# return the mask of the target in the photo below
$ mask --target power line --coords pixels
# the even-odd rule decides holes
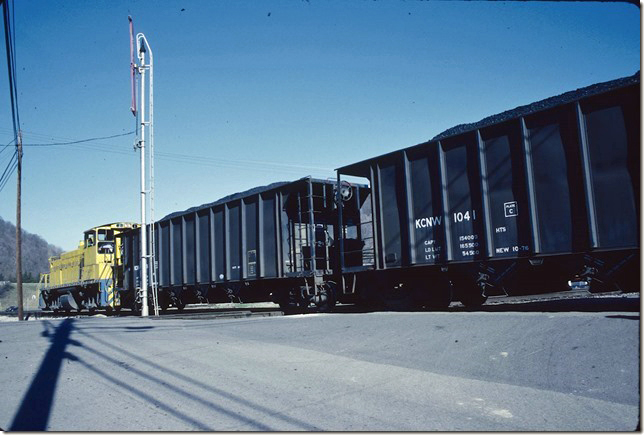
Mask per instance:
[[[3,1],[3,18],[9,83],[11,102],[13,133],[13,140],[0,148],[0,155],[12,145],[16,144],[15,150],[3,172],[0,178],[0,193],[6,185],[8,181],[18,167],[21,154],[19,139],[19,132],[20,122],[18,106],[18,98],[16,74],[15,51],[15,8],[11,8],[11,19],[9,16],[9,0]]]
[[[0,154],[0,168],[4,167],[13,157],[15,153],[15,148],[14,148],[12,153],[8,153],[4,154],[5,155]]]
[[[85,139],[66,142],[46,143],[42,143],[24,144],[21,146],[39,147],[60,146],[76,144],[89,142],[114,138],[126,136],[134,134],[137,131],[135,130],[125,133],[108,136],[96,137]]]
[[[17,157],[17,149],[12,156],[4,171],[0,177],[0,192],[1,192],[16,169],[18,164]]]
[[[9,7],[8,0],[3,1],[4,15],[3,13],[4,21],[5,42],[9,76],[9,84],[11,101],[12,117],[14,136],[17,141],[18,135],[18,131],[20,126],[19,121],[18,100],[18,96],[16,83],[15,56],[14,52],[15,48],[12,38],[12,30],[9,18],[8,9]]]
[[[21,130],[23,141],[25,137],[33,138],[34,142],[32,145],[46,147],[50,145],[61,146],[69,144],[73,148],[83,149],[83,147],[91,147],[86,149],[94,149],[101,150],[101,148],[95,148],[96,145],[82,145],[77,147],[73,144],[91,141],[98,141],[102,139],[100,138],[76,139],[68,137],[56,137],[49,134],[46,134]],[[103,145],[110,148],[109,149],[105,148],[106,151],[113,150],[113,145],[106,143],[98,143],[97,145]],[[12,134],[8,130],[0,128],[0,134]],[[116,134],[112,136],[104,136],[110,138],[119,136],[122,134]],[[123,137],[132,133],[132,131],[127,133],[122,133]],[[52,141],[50,142],[41,142],[43,141]],[[23,144],[24,147],[27,144]]]
[[[327,171],[331,169],[327,168],[315,166],[302,165],[290,163],[265,161],[261,160],[235,159],[231,159],[215,158],[195,155],[191,154],[191,155],[179,153],[162,152],[156,154],[172,159],[186,162],[193,161],[223,165],[238,165],[257,168],[259,167],[272,166],[279,168],[283,168],[301,171],[302,170],[308,170]]]
[[[11,24],[10,28],[11,32],[11,64],[13,72],[12,74],[13,78],[13,85],[15,94],[16,114],[18,129],[20,131],[20,120],[18,106],[17,78],[16,67],[16,50],[15,27],[15,7],[11,7]],[[7,6],[9,8],[9,0],[6,0]]]
[[[16,140],[16,138],[15,137],[12,141],[2,147],[2,149],[0,149],[0,154],[10,147]]]
[[[333,168],[328,168],[302,164],[269,161],[263,160],[231,159],[215,158],[207,156],[172,152],[156,152],[157,158],[164,161],[170,161],[203,166],[271,172],[284,172],[300,174],[304,171],[313,171],[317,173],[333,172]],[[23,146],[32,146],[46,148],[50,146],[67,146],[77,149],[127,155],[131,154],[131,150],[125,147],[117,148],[106,143],[88,143],[113,138],[128,136],[136,131],[108,136],[78,140],[60,141],[60,139],[67,139],[39,133],[23,131],[28,136],[43,139],[58,140],[60,142],[23,144]]]
[[[11,177],[15,172],[18,166],[18,164],[17,160],[16,160],[11,168],[4,179],[0,180],[0,191],[1,193],[7,183],[11,178]]]
[[[333,172],[333,168],[328,168],[303,164],[260,160],[215,158],[207,156],[172,152],[156,152],[157,158],[161,160],[201,166],[268,172],[290,173],[300,175],[303,171],[315,174],[325,174]],[[58,142],[22,144],[28,146],[44,148],[66,146],[80,150],[104,152],[112,154],[130,155],[132,152],[130,147],[117,147],[106,143],[102,143],[98,141],[126,136],[136,133],[136,129],[127,133],[77,140],[64,140],[71,138],[60,137],[34,132],[22,131],[23,135],[42,140],[58,140]],[[0,133],[4,132],[0,128]]]

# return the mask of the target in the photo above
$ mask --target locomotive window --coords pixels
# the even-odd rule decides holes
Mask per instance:
[[[94,232],[89,232],[85,234],[85,245],[86,247],[90,247],[94,245],[95,243],[95,236]]]
[[[114,252],[114,244],[115,243],[107,241],[109,242],[99,242],[98,247],[98,253],[101,254],[113,254]]]
[[[98,232],[98,240],[101,241],[113,241],[114,239],[114,231],[112,230],[99,229]]]

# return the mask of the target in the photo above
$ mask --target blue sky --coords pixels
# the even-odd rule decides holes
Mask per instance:
[[[19,0],[14,4],[17,81],[20,115],[25,144],[60,142],[127,133],[136,127],[130,107],[128,14],[134,18],[135,32],[144,32],[155,54],[156,218],[253,187],[310,175],[321,178],[333,177],[337,167],[426,141],[447,128],[594,83],[631,75],[640,69],[640,11],[631,3],[560,2],[356,1],[217,1],[213,0],[53,1]],[[23,165],[23,228],[66,250],[75,248],[84,230],[102,223],[139,220],[139,155],[132,150],[133,135],[69,146],[25,147]],[[13,140],[6,68],[0,70],[0,148]],[[15,223],[15,176],[0,193],[0,217]],[[9,152],[0,153],[0,172],[6,167]]]

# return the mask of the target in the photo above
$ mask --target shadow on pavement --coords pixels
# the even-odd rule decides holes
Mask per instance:
[[[525,312],[609,312],[617,311],[620,312],[640,312],[640,299],[632,297],[628,298],[620,297],[584,297],[570,299],[533,301],[514,303],[501,303],[493,305],[485,305],[474,311],[493,312],[506,312],[510,311]],[[469,311],[463,308],[458,311]]]
[[[58,378],[63,360],[67,358],[75,360],[74,356],[68,353],[66,349],[69,344],[80,345],[69,338],[73,329],[73,319],[66,319],[57,327],[52,336],[50,331],[51,326],[48,322],[44,323],[46,328],[42,335],[50,339],[51,345],[44,358],[25,395],[10,427],[9,431],[41,431],[46,430],[52,407]]]
[[[640,316],[639,315],[635,316],[621,315],[607,315],[606,318],[626,319],[629,320],[640,320]]]
[[[233,418],[258,430],[273,430],[269,426],[240,414],[203,397],[194,394],[169,382],[169,376],[189,383],[206,391],[248,407],[261,411],[307,430],[314,430],[318,428],[304,422],[284,415],[279,412],[252,402],[155,363],[150,360],[120,348],[89,333],[82,327],[78,327],[74,319],[65,319],[55,328],[47,321],[43,322],[44,330],[41,335],[50,339],[51,344],[41,363],[37,372],[24,396],[8,430],[13,431],[43,431],[47,430],[55,399],[56,391],[63,361],[67,359],[92,372],[97,376],[133,394],[149,404],[185,422],[196,430],[207,431],[213,430],[209,425],[180,411],[172,404],[166,404],[163,399],[130,383],[116,372],[110,375],[101,367],[95,365],[85,358],[69,353],[67,348],[70,344],[79,347],[103,361],[132,373],[139,377],[155,383],[181,396],[185,399],[207,405],[213,411]],[[79,333],[88,337],[97,343],[133,358],[152,370],[141,370],[126,364],[98,349],[81,344],[71,338],[72,333]],[[126,327],[125,330],[133,330],[146,331],[149,327]]]
[[[490,298],[487,303],[479,307],[468,308],[459,303],[453,303],[448,309],[439,311],[448,312],[635,312],[639,313],[641,308],[639,295],[635,297],[607,296],[591,296],[585,297],[563,298],[545,300],[539,296],[531,297],[524,297]],[[334,312],[339,313],[366,313],[388,311],[381,308],[375,308],[356,305],[340,305],[335,307]],[[418,312],[431,312],[428,310],[411,310]]]
[[[255,428],[249,430],[274,431],[271,427],[258,421],[243,415],[233,409],[229,409],[208,398],[198,396],[194,391],[195,387],[210,395],[215,395],[238,404],[260,412],[289,424],[296,426],[301,430],[312,431],[320,429],[304,421],[285,415],[280,412],[206,383],[196,378],[189,376],[119,347],[117,347],[93,334],[88,333],[78,328],[77,332],[91,338],[92,342],[97,344],[107,349],[111,349],[141,363],[148,370],[141,370],[129,365],[126,369],[139,377],[155,383],[184,398],[207,406],[212,411],[229,417]],[[81,360],[80,363],[101,375],[106,379],[115,384],[123,387],[150,403],[170,413],[192,425],[196,430],[215,430],[202,423],[164,404],[157,399],[137,388],[125,384],[119,379],[107,375]],[[117,359],[95,348],[84,348],[114,366],[120,365]],[[176,385],[183,383],[191,384],[193,391],[189,392]]]

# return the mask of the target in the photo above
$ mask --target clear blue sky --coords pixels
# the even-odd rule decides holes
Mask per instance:
[[[334,177],[334,168],[425,141],[450,127],[594,83],[631,75],[640,69],[640,10],[632,4],[573,2],[303,1],[214,1],[210,0],[134,1],[51,1],[21,0],[15,2],[16,65],[20,115],[25,144],[58,142],[127,133],[136,127],[130,107],[128,14],[134,18],[135,32],[143,32],[151,44],[155,59],[156,218],[253,187],[312,175],[321,178]],[[139,221],[139,155],[132,150],[133,135],[72,146],[25,147],[23,165],[23,228],[66,250],[75,248],[85,229],[112,221]],[[6,67],[0,70],[0,148],[13,139]],[[0,217],[15,223],[15,175],[0,194]],[[6,167],[9,152],[0,153],[0,172]]]

